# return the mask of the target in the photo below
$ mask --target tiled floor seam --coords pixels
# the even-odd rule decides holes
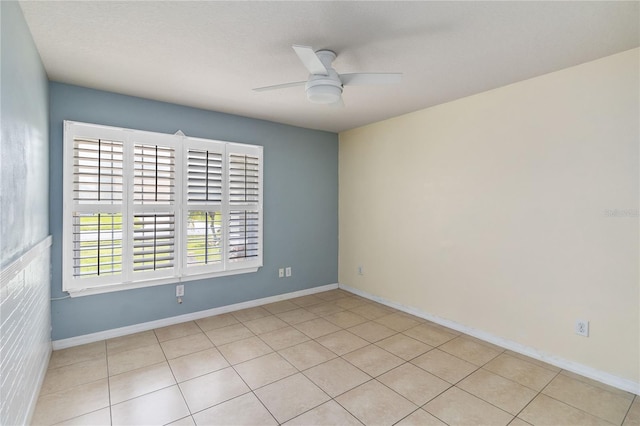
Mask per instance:
[[[417,406],[419,407],[415,410],[414,410],[394,423],[392,424],[395,425],[396,425],[404,420],[418,411],[422,409],[422,407],[421,406]]]
[[[549,381],[540,391],[533,389],[536,393],[536,394],[523,408],[516,414],[514,418],[519,418],[522,420],[519,416],[525,411],[528,406],[542,394],[542,390],[544,390],[557,376],[561,372],[557,371],[555,376],[549,380]],[[502,376],[497,373],[493,373],[508,380],[512,380],[510,379]],[[528,389],[532,389],[522,384],[520,385],[527,387]]]
[[[253,395],[271,416],[278,425],[282,424],[279,422],[278,421],[275,416],[258,396],[253,389],[251,392]]]
[[[55,426],[60,424],[66,422],[73,420],[86,415],[91,414],[104,409],[109,408],[110,410],[110,405],[109,407],[105,407],[94,410],[90,412],[86,413],[71,417],[67,419],[64,419],[58,422],[53,424],[52,426]]]
[[[109,351],[108,346],[106,340],[104,340],[105,350],[106,363],[107,373],[107,388],[109,405],[108,406],[109,412],[109,416],[110,424],[113,425],[113,405],[111,402],[111,377],[109,369]]]
[[[616,424],[595,414],[586,411],[573,405],[566,401],[560,400],[550,395],[546,394],[544,394],[541,390],[540,394],[542,394],[546,397],[554,400],[555,401],[563,404],[579,411],[588,415],[589,416],[597,418],[603,421],[608,424],[612,425],[616,425]],[[624,423],[624,417],[623,420],[620,424],[620,425]]]
[[[490,361],[489,362],[485,364],[481,367],[483,370],[496,375],[500,376],[500,377],[516,383],[529,389],[537,393],[542,393],[542,389],[546,388],[551,381],[552,381],[556,378],[559,373],[560,375],[560,371],[555,372],[547,369],[547,371],[554,372],[555,374],[544,387],[540,390],[538,390],[527,385],[516,381],[497,372],[484,368]],[[511,355],[505,354],[509,357]],[[523,361],[527,362],[528,361],[522,360]]]
[[[461,388],[456,385],[452,386],[459,390],[466,393],[471,396],[476,398],[488,404],[512,417],[512,418],[509,423],[515,418],[518,416],[516,415],[515,415],[494,404],[491,402],[486,400],[479,396],[472,393]]]
[[[556,373],[560,373],[565,370],[561,369],[550,364],[546,362],[529,357],[518,353],[508,349],[504,349],[504,355],[510,356],[537,366],[545,369],[552,372]]]
[[[193,419],[193,414],[191,409],[188,403],[178,380],[170,364],[168,359],[166,359],[168,365],[175,382],[175,384],[170,386],[175,385],[180,393],[181,396],[186,407],[189,412],[191,417],[195,424],[195,419]],[[173,421],[176,421],[180,419],[177,419]],[[160,390],[159,388],[155,391]],[[166,358],[166,354],[165,353],[165,358]],[[166,388],[161,388],[163,389],[167,388],[165,387]]]
[[[296,374],[302,374],[306,377],[308,378],[304,373],[291,364],[293,368],[296,368],[297,372],[278,378],[278,379],[268,383],[262,385],[255,388],[251,388],[251,386],[246,382],[242,376],[235,368],[235,366],[230,366],[243,381],[251,391],[252,392],[254,392],[270,385],[286,379]],[[243,363],[239,363],[235,365],[238,365]]]
[[[449,355],[472,365],[476,368],[471,372],[459,380],[452,384],[452,386],[455,386],[462,381],[482,368],[482,367],[465,360],[447,352],[443,351],[444,352]],[[444,378],[439,376],[438,375],[423,368],[418,365],[412,363],[412,365],[413,365],[449,383],[452,383]],[[439,348],[435,347],[434,348],[424,353],[423,355],[427,353],[432,351],[433,349],[437,349]]]
[[[423,410],[446,425],[449,426],[450,424],[448,423],[443,419],[439,417],[435,414],[428,411],[427,409],[423,408],[428,402],[421,406],[420,406],[418,410],[415,411],[417,411],[421,409]],[[443,391],[440,395],[442,395]],[[449,387],[447,390],[450,389]]]
[[[305,411],[298,414],[293,417],[288,419],[281,423],[276,419],[276,422],[278,422],[278,425],[282,425],[288,422],[309,412],[333,400],[324,390],[320,389],[321,390],[329,397],[329,400],[323,402]],[[275,418],[275,416],[269,411],[271,415]],[[258,397],[258,401],[259,399],[262,404],[262,402]],[[264,402],[263,405],[264,407]]]
[[[229,363],[231,367],[234,371],[240,378],[250,391],[244,394],[234,397],[237,398],[250,392],[260,403],[263,406],[276,422],[279,426],[281,424],[276,417],[255,392],[257,390],[292,376],[293,374],[285,377],[279,379],[264,385],[256,388],[257,389],[252,389],[251,387],[240,374],[236,369],[235,366]],[[293,373],[295,374],[299,374],[301,373],[298,369],[298,373]],[[224,402],[220,402],[219,404],[213,404],[215,406],[220,404]],[[293,367],[297,370],[297,369],[294,365]],[[205,409],[212,408],[209,407]],[[195,418],[194,421],[195,424]]]
[[[340,402],[336,400],[337,396],[336,398],[332,398],[333,401],[341,407],[348,413],[352,416],[359,422],[363,425],[367,426],[366,425],[363,421],[341,404],[340,403]],[[345,393],[348,392],[347,390]],[[365,382],[366,383],[370,381]]]
[[[566,401],[560,400],[548,394],[544,393],[544,391],[550,384],[563,370],[559,370],[556,374],[536,395],[522,410],[520,410],[516,416],[517,417],[539,396],[542,394],[546,397],[565,405],[575,409],[590,416],[595,417],[605,422],[611,424],[615,424],[595,414],[586,411],[580,408],[573,405]],[[629,412],[633,403],[633,399],[632,402],[621,424],[623,424],[625,419]]]
[[[333,400],[345,410],[355,418],[361,423],[364,425],[366,425],[363,420],[360,419],[357,415],[353,413],[346,407],[341,404],[340,403],[336,398],[354,389],[355,388],[353,388],[346,391],[332,399]],[[364,382],[357,386],[356,387],[356,388],[372,381],[378,381],[374,378],[371,378],[371,379]]]
[[[109,349],[107,344],[107,340],[105,338],[104,342],[105,350],[105,357],[107,373],[107,389],[109,416],[110,424],[113,424],[113,412],[112,408],[113,406],[111,400],[111,382],[110,377],[111,379],[109,364]]]
[[[640,396],[636,395],[635,394],[631,401],[631,403],[625,415],[621,424],[625,424],[624,423],[629,415],[634,404],[638,400],[640,403]]]

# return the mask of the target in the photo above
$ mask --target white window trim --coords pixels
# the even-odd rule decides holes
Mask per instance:
[[[70,121],[64,120],[63,156],[63,290],[73,297],[92,295],[110,292],[256,272],[263,264],[263,146],[188,137],[178,134],[174,135]],[[74,139],[78,137],[123,141],[123,178],[124,184],[122,205],[106,204],[99,207],[101,211],[122,212],[124,218],[133,218],[134,203],[128,195],[133,194],[133,143],[147,143],[171,146],[175,149],[175,194],[173,206],[168,209],[166,204],[157,210],[175,210],[175,263],[169,275],[166,271],[136,272],[134,277],[132,266],[133,259],[128,242],[133,232],[133,221],[123,223],[122,273],[105,277],[73,278],[73,219],[73,211],[93,211],[95,204],[78,204],[73,201],[74,177]],[[186,154],[188,148],[205,149],[212,146],[223,147],[223,181],[228,178],[227,168],[230,153],[256,155],[259,159],[258,202],[247,207],[258,212],[258,254],[255,258],[239,262],[230,262],[226,256],[229,251],[228,222],[223,224],[224,240],[224,250],[221,264],[209,267],[186,267],[187,251],[182,245],[187,233],[187,221],[188,211],[205,207],[206,202],[194,204],[187,201]],[[223,200],[215,208],[221,207],[223,220],[227,221],[229,210],[247,208],[246,204],[238,207],[229,203],[228,185],[223,184]],[[153,206],[144,206],[142,210],[154,211]]]

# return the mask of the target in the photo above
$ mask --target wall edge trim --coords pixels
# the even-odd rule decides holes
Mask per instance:
[[[339,288],[339,284],[334,283],[282,294],[238,303],[195,312],[161,319],[132,325],[58,340],[52,341],[53,350],[58,350],[95,342],[145,331],[203,318],[267,304],[326,291]]]
[[[472,336],[487,342],[526,356],[539,360],[563,369],[625,391],[640,395],[640,384],[588,366],[543,352],[536,349],[492,334],[481,330],[472,328],[456,322],[436,316],[411,306],[407,306],[347,285],[339,283],[339,288],[365,298],[413,315]]]
[[[33,260],[52,245],[52,235],[49,235],[37,243],[17,258],[0,270],[0,288],[1,288],[8,284],[13,278],[27,267],[32,260]]]
[[[33,419],[35,412],[36,407],[44,382],[46,375],[48,371],[49,363],[52,351],[51,341],[49,341],[47,345],[48,347],[48,351],[45,358],[42,363],[40,370],[38,374],[37,387],[37,392],[33,393],[29,402],[24,424],[32,424]]]

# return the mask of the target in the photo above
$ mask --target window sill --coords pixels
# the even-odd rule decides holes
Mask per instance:
[[[181,283],[211,278],[257,272],[260,267],[251,267],[253,268],[238,269],[234,270],[193,275],[189,275],[180,277],[173,277],[118,284],[111,284],[83,289],[71,289],[63,290],[73,298],[129,290],[141,288]]]

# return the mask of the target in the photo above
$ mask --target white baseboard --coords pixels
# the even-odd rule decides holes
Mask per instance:
[[[74,337],[70,338],[57,340],[52,342],[53,349],[58,350],[103,340],[127,335],[185,322],[222,314],[239,310],[263,305],[280,301],[313,294],[338,288],[338,284],[336,283],[293,292],[239,303],[210,309],[181,315],[148,322],[98,332]]]
[[[403,305],[344,284],[339,284],[339,288],[365,298],[444,326],[512,351],[547,363],[563,369],[625,391],[640,395],[640,384],[591,367],[558,357],[501,337],[457,323],[453,321],[438,317],[413,307]]]

